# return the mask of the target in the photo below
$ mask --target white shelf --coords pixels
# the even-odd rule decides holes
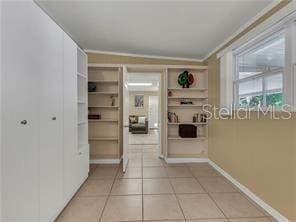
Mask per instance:
[[[203,105],[188,104],[178,104],[174,105],[168,105],[168,107],[203,107]]]
[[[203,140],[207,139],[207,137],[203,137],[191,138],[184,138],[177,136],[175,137],[168,137],[168,140],[193,140],[194,141]]]
[[[86,121],[80,121],[76,124],[81,125],[86,124],[88,122]]]
[[[118,141],[118,137],[89,137],[89,140],[92,141],[92,140],[95,141]]]
[[[90,119],[87,121],[92,122],[118,122],[118,120],[112,119]]]
[[[77,103],[80,104],[86,104],[86,102],[84,101],[78,100]]]
[[[169,122],[166,124],[171,125],[177,125],[184,124],[199,125],[207,125],[207,123],[195,122]]]
[[[187,96],[189,97],[183,96],[168,96],[168,99],[208,99],[208,97],[193,97]]]
[[[117,80],[88,80],[88,82],[95,83],[97,83],[106,84],[104,83],[109,84],[118,84],[119,81]]]
[[[168,91],[171,90],[186,91],[205,91],[208,89],[204,88],[168,88]]]
[[[118,92],[110,92],[104,91],[106,92],[88,92],[89,95],[118,95]]]
[[[89,105],[89,108],[97,108],[112,109],[117,109],[120,107],[116,106],[108,106],[94,105]]]

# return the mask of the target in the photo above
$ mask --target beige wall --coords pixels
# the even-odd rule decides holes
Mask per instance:
[[[295,220],[296,216],[296,120],[272,120],[261,115],[260,121],[255,118],[258,113],[252,113],[252,120],[211,120],[209,127],[209,158],[226,171],[237,180],[248,188],[267,203],[291,220]],[[219,61],[214,53],[206,62],[209,67],[209,100],[211,104],[219,104]],[[284,1],[271,11],[264,16],[237,37],[241,36],[263,21],[268,17],[288,3],[288,1]]]
[[[157,96],[158,94],[158,92],[137,91],[131,91],[133,92],[129,92],[129,115],[131,115],[146,116],[148,119],[149,105],[149,96]],[[144,95],[144,106],[143,108],[139,108],[135,107],[135,95]]]

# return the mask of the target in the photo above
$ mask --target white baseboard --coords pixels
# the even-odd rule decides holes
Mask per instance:
[[[90,164],[119,164],[121,161],[121,159],[97,159],[93,160],[90,160]]]
[[[261,199],[255,194],[246,187],[240,183],[229,174],[212,161],[208,159],[208,163],[213,167],[238,188],[252,200],[256,203],[272,216],[278,221],[281,222],[289,222],[289,220]]]
[[[208,158],[165,158],[165,161],[168,163],[205,163],[209,161]]]

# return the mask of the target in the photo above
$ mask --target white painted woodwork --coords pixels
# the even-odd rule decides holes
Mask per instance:
[[[122,89],[123,91],[122,95],[123,99],[123,172],[125,172],[128,164],[128,148],[129,144],[128,140],[129,136],[129,100],[128,81],[128,72],[126,66],[123,66],[123,85]]]
[[[40,126],[39,133],[39,140],[40,164],[39,168],[40,176],[40,221],[52,221],[62,207],[63,199],[63,50],[63,31],[50,18],[45,15],[42,15],[45,17],[42,26],[42,30],[45,34],[44,39],[44,44],[37,54],[43,58],[43,68],[39,74],[39,83],[36,84],[37,90],[39,97],[39,121]]]
[[[77,45],[62,30],[57,24],[53,21],[32,1],[23,2],[2,2],[2,40],[1,61],[3,74],[1,80],[1,110],[2,114],[1,119],[3,129],[2,138],[1,172],[2,176],[1,185],[3,194],[1,201],[2,221],[9,222],[50,222],[54,220],[72,197],[88,175],[89,155],[87,137],[87,122],[83,131],[84,149],[78,149],[78,113],[77,109],[78,101],[77,96],[78,92],[77,81]],[[82,58],[84,65],[83,73],[87,77],[87,57],[84,53]],[[87,79],[85,85],[81,90],[87,95]],[[84,111],[86,120],[87,100]]]
[[[63,130],[64,138],[63,142],[64,150],[63,148],[64,162],[64,178],[63,176],[64,182],[63,186],[64,188],[64,202],[70,199],[77,188],[77,173],[74,169],[77,161],[77,149],[78,145],[77,134],[77,99],[76,101],[77,93],[77,88],[72,86],[77,86],[77,47],[71,38],[66,35],[64,35],[64,74],[64,78],[63,85],[64,83],[63,98],[63,117],[64,125]]]

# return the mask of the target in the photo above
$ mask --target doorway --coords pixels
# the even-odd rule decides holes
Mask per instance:
[[[128,149],[124,149],[123,155],[127,160],[129,156],[133,156],[138,153],[145,152],[153,154],[157,157],[159,157],[161,153],[161,104],[161,72],[139,72],[141,71],[133,72],[125,69],[124,77],[125,81],[123,90],[127,91],[123,93],[124,97],[123,99],[124,105],[123,122],[125,122],[123,140],[124,141],[123,145],[128,147]],[[128,165],[128,160],[124,162]],[[127,166],[122,167],[126,168]]]
[[[159,149],[159,115],[160,117],[159,101],[160,73],[130,73],[128,77],[129,104],[129,143],[130,147],[135,147],[132,145],[153,145]]]

